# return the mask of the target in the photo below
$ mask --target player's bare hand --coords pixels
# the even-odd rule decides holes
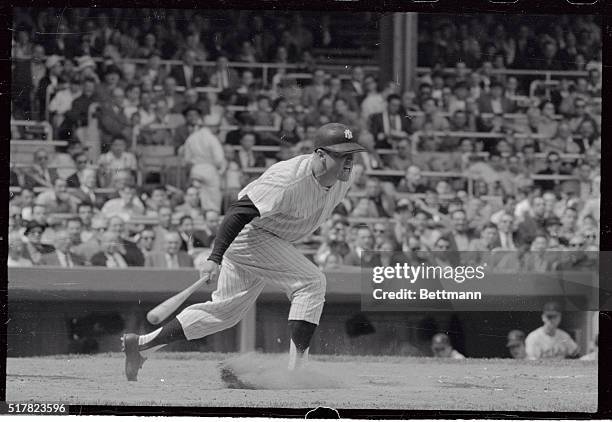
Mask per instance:
[[[205,260],[202,264],[198,266],[199,273],[201,278],[207,274],[208,274],[209,278],[206,284],[212,284],[216,283],[219,276],[220,266],[216,263],[209,260]]]

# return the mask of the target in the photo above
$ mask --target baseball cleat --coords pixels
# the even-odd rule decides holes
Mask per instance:
[[[125,354],[126,358],[125,363],[125,374],[128,381],[137,381],[138,370],[141,368],[146,359],[139,353],[138,344],[139,335],[130,333],[122,336],[122,350]]]

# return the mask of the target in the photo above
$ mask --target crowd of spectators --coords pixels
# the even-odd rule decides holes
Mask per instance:
[[[36,121],[48,118],[55,138],[66,142],[53,153],[46,147],[35,151],[28,165],[11,164],[11,183],[16,192],[9,203],[9,265],[55,265],[187,267],[211,246],[220,217],[243,186],[272,163],[312,151],[312,135],[319,125],[334,121],[348,125],[367,151],[356,156],[354,187],[324,226],[302,244],[318,266],[359,265],[364,251],[374,249],[393,251],[406,256],[417,251],[557,251],[598,250],[600,165],[601,29],[592,18],[563,18],[514,27],[498,16],[463,20],[423,18],[419,43],[420,64],[434,66],[407,89],[392,82],[381,85],[377,75],[353,65],[347,73],[325,71],[307,57],[310,48],[335,46],[329,17],[307,27],[298,13],[282,16],[238,12],[236,31],[220,31],[216,16],[183,11],[116,16],[113,10],[79,18],[79,8],[58,22],[48,10],[35,14],[17,11],[13,51],[14,64],[12,118]],[[143,157],[154,147],[166,147],[181,160],[177,173],[188,177],[149,179]],[[552,70],[563,69],[587,70],[584,75],[559,77],[558,83],[530,92],[531,78],[500,73],[504,67]],[[310,77],[292,76],[282,68],[265,80],[259,68],[228,66],[228,62],[300,62]],[[13,126],[13,139],[28,139],[26,128]],[[57,36],[40,38],[53,24]],[[180,63],[167,67],[160,60],[179,59]],[[537,269],[551,268],[553,262],[537,262]],[[213,61],[214,66],[198,66],[202,60]],[[136,65],[130,58],[144,59]]]

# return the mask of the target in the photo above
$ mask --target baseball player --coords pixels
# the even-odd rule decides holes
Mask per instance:
[[[542,316],[543,326],[529,333],[525,341],[526,351],[528,359],[534,360],[539,359],[562,358],[578,358],[579,348],[568,333],[558,328],[561,321],[561,306],[556,302],[549,302],[544,305]]]
[[[434,357],[441,358],[463,359],[466,357],[454,349],[451,344],[450,339],[447,334],[443,333],[438,333],[432,338],[431,345],[432,350]]]
[[[274,164],[257,179],[246,186],[238,195],[239,200],[231,206],[221,224],[210,256],[199,268],[201,276],[208,274],[211,282],[218,282],[211,301],[190,305],[164,326],[146,335],[127,334],[122,338],[126,356],[125,369],[127,380],[135,380],[145,359],[140,352],[146,350],[157,349],[173,341],[198,339],[231,327],[240,321],[268,282],[276,283],[285,291],[291,303],[288,319],[290,338],[289,370],[301,366],[307,359],[310,342],[322,312],[327,281],[320,270],[292,245],[311,233],[329,218],[333,210],[344,198],[352,182],[353,154],[366,150],[354,140],[351,130],[343,124],[329,123],[319,128],[315,135],[314,152]]]
[[[526,359],[525,338],[525,333],[520,330],[513,330],[508,333],[507,340],[507,347],[512,358],[517,359]]]

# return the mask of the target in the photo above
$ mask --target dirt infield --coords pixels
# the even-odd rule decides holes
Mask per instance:
[[[193,353],[156,353],[148,360],[141,371],[138,382],[126,382],[123,373],[123,354],[104,354],[93,356],[62,356],[7,359],[7,401],[67,402],[73,404],[199,406],[204,407],[283,407],[300,408],[327,406],[338,408],[389,409],[492,410],[593,412],[597,410],[597,362],[568,361],[526,362],[507,360],[470,359],[459,361],[401,357],[312,356],[310,369],[314,374],[308,387],[300,390],[283,388],[260,390],[228,389],[220,379],[218,364],[232,355]],[[286,355],[267,354],[251,357],[254,365],[286,365]],[[338,380],[338,385],[321,384],[321,389],[312,385],[317,373]]]

